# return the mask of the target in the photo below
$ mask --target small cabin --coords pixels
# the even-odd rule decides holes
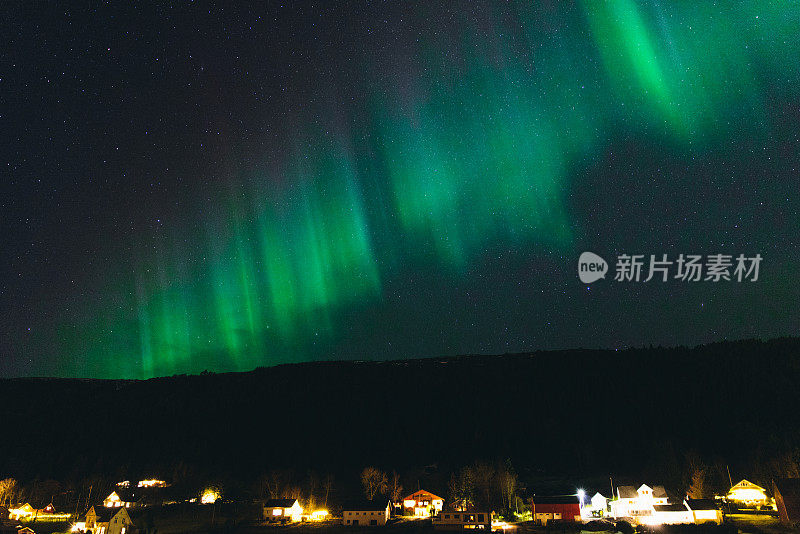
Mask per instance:
[[[284,523],[293,522],[298,522],[302,520],[303,509],[297,499],[288,498],[286,499],[271,499],[266,501],[263,507],[263,519],[267,521]]]

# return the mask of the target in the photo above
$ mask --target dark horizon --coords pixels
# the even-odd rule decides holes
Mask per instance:
[[[722,343],[693,349],[630,349],[606,359],[600,350],[439,360],[411,360],[404,362],[325,362],[264,368],[244,373],[164,377],[145,381],[61,379],[0,379],[0,400],[13,417],[16,438],[0,443],[0,472],[24,481],[55,479],[63,482],[127,476],[122,472],[166,478],[174,471],[198,481],[226,481],[231,487],[248,488],[254,477],[272,469],[353,474],[368,465],[405,472],[433,464],[451,471],[478,461],[510,461],[523,478],[587,480],[612,473],[616,477],[657,481],[675,489],[685,483],[683,470],[692,460],[715,469],[722,465],[763,486],[774,476],[790,476],[798,464],[798,395],[800,339]],[[103,440],[88,439],[80,430],[88,420],[105,435],[121,437],[112,448]],[[290,429],[274,425],[276,410],[285,415]],[[375,431],[355,433],[349,429],[353,422]]]
[[[270,365],[259,365],[251,369],[214,371],[207,369],[193,373],[177,373],[141,378],[114,377],[106,378],[99,378],[84,376],[29,375],[0,377],[0,381],[9,380],[13,381],[36,380],[116,381],[135,382],[182,377],[194,377],[212,375],[225,375],[248,374],[258,371],[284,367],[300,367],[331,364],[380,364],[385,363],[404,364],[459,361],[474,359],[488,360],[506,358],[522,358],[536,356],[552,356],[558,354],[579,355],[587,353],[606,353],[610,356],[617,353],[648,351],[668,351],[699,350],[720,346],[755,343],[768,346],[774,343],[789,343],[800,342],[800,336],[783,336],[769,339],[748,338],[714,341],[691,346],[685,345],[664,346],[652,344],[620,348],[586,347],[561,348],[520,352],[459,354],[435,356],[420,356],[407,358],[377,359],[359,359],[313,360],[294,362],[277,363]]]

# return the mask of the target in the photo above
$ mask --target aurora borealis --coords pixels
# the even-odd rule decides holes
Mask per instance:
[[[176,3],[170,8],[106,7],[86,11],[6,6],[1,91],[13,105],[2,113],[4,136],[3,328],[1,374],[132,378],[249,369],[262,365],[329,359],[381,359],[582,347],[695,344],[724,339],[797,335],[798,149],[800,145],[800,5],[780,2],[678,3],[621,1],[545,3],[302,3],[254,8]],[[575,261],[583,250],[656,254],[692,251],[763,254],[762,280],[756,285],[582,286],[575,276]]]

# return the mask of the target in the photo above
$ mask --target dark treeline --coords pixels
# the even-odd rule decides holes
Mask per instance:
[[[774,476],[796,476],[800,433],[800,339],[719,343],[696,348],[653,348],[618,351],[580,350],[384,362],[329,362],[279,366],[242,373],[178,376],[140,381],[53,379],[13,379],[0,381],[0,395],[4,416],[0,446],[0,478],[12,477],[40,501],[59,494],[67,502],[104,496],[115,480],[160,477],[174,483],[176,491],[194,492],[206,485],[220,486],[225,494],[257,498],[295,493],[316,499],[343,499],[362,492],[359,476],[365,466],[376,466],[410,492],[422,487],[448,498],[464,498],[463,476],[477,478],[475,494],[480,494],[480,476],[463,471],[491,466],[498,477],[494,499],[512,505],[515,497],[502,492],[504,472],[514,472],[517,496],[534,486],[540,495],[562,482],[582,483],[608,494],[608,479],[665,485],[674,491],[707,494],[727,486],[729,469],[733,480],[747,478],[766,487]]]

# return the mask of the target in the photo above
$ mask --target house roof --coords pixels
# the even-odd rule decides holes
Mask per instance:
[[[121,502],[138,502],[143,496],[137,491],[121,488],[117,488],[111,493],[106,497],[106,499],[112,495],[110,494],[116,493],[119,498]]]
[[[128,520],[132,522],[132,520],[128,511],[126,508],[118,508],[116,512],[117,513],[112,514],[111,519],[118,515],[122,515],[126,517]]]
[[[543,496],[535,495],[530,501],[537,505],[542,504],[573,504],[577,505],[579,504],[577,495],[565,495],[547,496]]]
[[[95,511],[97,518],[96,522],[108,522],[112,520],[117,515],[121,514],[131,520],[127,509],[123,507],[108,508],[101,505],[94,505]]]
[[[373,501],[365,500],[354,500],[343,504],[343,511],[385,511],[389,505],[388,500],[377,500]]]
[[[717,502],[713,499],[686,499],[686,503],[692,511],[707,510],[718,510],[719,508]]]
[[[90,507],[87,511],[85,515],[89,513],[89,511],[93,509],[96,516],[96,521],[101,522],[106,522],[110,520],[121,508],[110,508],[106,507],[102,504],[95,504]]]
[[[420,496],[430,497],[432,500],[436,499],[440,500],[444,500],[443,498],[436,495],[428,491],[424,490],[419,490],[405,497],[403,500],[414,500]]]
[[[284,499],[270,499],[265,502],[264,507],[273,508],[289,508],[293,507],[297,499],[289,498]]]
[[[765,489],[743,478],[740,482],[733,486],[729,492],[738,489],[758,489],[763,491]]]
[[[652,488],[652,494],[654,498],[667,498],[668,496],[664,486],[661,485],[657,485]]]
[[[617,490],[619,498],[638,498],[638,493],[636,489],[632,486],[617,486]]]
[[[686,512],[687,510],[686,505],[682,504],[672,504],[654,505],[653,507],[656,512],[676,512],[681,511]]]

